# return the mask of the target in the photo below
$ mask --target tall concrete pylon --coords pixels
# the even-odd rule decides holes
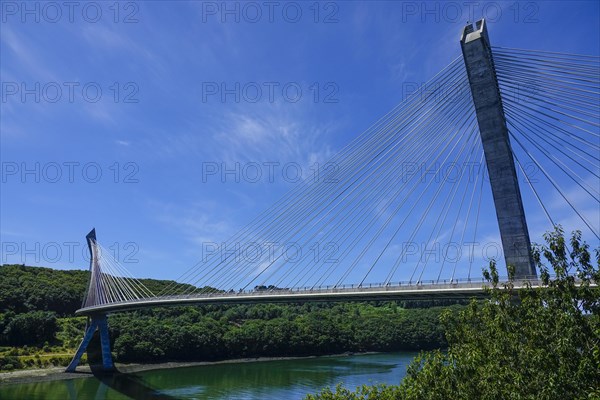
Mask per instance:
[[[491,47],[484,19],[476,22],[476,29],[469,23],[463,30],[460,42],[469,81],[492,190],[506,264],[515,267],[515,278],[520,279],[536,276],[531,250],[530,240],[511,146],[493,60]]]
[[[64,372],[75,372],[76,369],[84,353],[87,349],[96,331],[98,331],[100,336],[100,345],[102,364],[98,370],[104,372],[113,372],[115,368],[111,353],[111,349],[107,317],[106,313],[94,313],[89,318],[85,334],[72,360]],[[99,266],[98,251],[96,244],[96,236],[95,229],[91,229],[86,238],[90,255],[90,280],[87,295],[82,306],[94,305],[99,292],[97,291],[103,289],[99,283],[101,271]]]

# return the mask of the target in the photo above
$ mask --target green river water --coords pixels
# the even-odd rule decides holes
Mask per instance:
[[[95,377],[24,384],[16,384],[0,386],[0,400],[58,400],[81,399],[86,400],[125,399],[251,399],[271,400],[302,399],[307,393],[314,393],[327,386],[333,386],[341,382],[347,387],[380,383],[395,384],[399,383],[415,353],[384,353],[333,357],[322,357],[302,359],[218,364],[147,371],[122,375],[117,378],[103,378],[104,382]]]

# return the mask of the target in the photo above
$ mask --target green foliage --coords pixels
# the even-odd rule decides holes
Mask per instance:
[[[336,387],[335,391],[333,391],[329,388],[325,388],[317,395],[308,395],[305,400],[336,400],[340,399],[353,400],[369,400],[373,399],[386,400],[391,400],[399,398],[400,395],[399,386],[390,386],[384,385],[370,386],[364,385],[358,388],[353,392],[345,388],[340,383]]]
[[[77,347],[81,341],[86,324],[87,318],[85,317],[66,317],[57,319],[58,329],[55,336],[58,342],[62,344],[65,349],[72,349]]]
[[[124,362],[140,361],[195,360],[208,360],[268,356],[299,356],[333,354],[345,352],[415,350],[438,348],[446,345],[441,326],[437,323],[444,308],[402,310],[393,302],[374,305],[367,303],[283,305],[268,304],[254,305],[187,307],[147,310],[111,316],[109,323],[117,360]]]
[[[1,265],[0,270],[0,345],[9,345],[13,346],[32,345],[42,346],[44,342],[53,343],[61,343],[67,349],[73,349],[80,343],[86,318],[56,318],[71,316],[80,308],[89,280],[89,272],[80,270],[55,270],[47,268],[18,265]],[[158,293],[168,286],[175,288],[188,286],[175,284],[171,281],[144,279],[140,280],[153,292]],[[20,368],[23,364],[11,362],[12,368]],[[49,344],[46,349],[50,350]]]
[[[81,307],[82,301],[89,282],[89,271],[77,270],[55,270],[48,268],[4,264],[0,268],[0,312],[11,311],[15,313],[22,313],[39,310],[55,312],[59,316],[70,316]],[[154,293],[158,293],[169,286],[174,290],[189,287],[189,285],[176,284],[172,281],[148,279],[140,279],[143,284]]]
[[[83,295],[89,279],[89,272],[80,270],[62,271],[53,270],[48,268],[32,267],[17,265],[2,265],[0,269],[0,311],[11,311],[18,313],[41,310],[46,311],[53,311],[60,315],[70,315],[81,306]]]
[[[56,313],[45,311],[33,311],[21,314],[18,314],[7,323],[0,337],[0,343],[16,346],[31,344],[43,344],[54,339],[54,335],[57,329]]]
[[[436,399],[558,399],[600,399],[600,290],[595,284],[600,281],[600,255],[597,249],[595,267],[592,262],[589,246],[582,242],[579,231],[573,234],[568,247],[562,229],[558,229],[545,235],[546,245],[534,247],[534,260],[546,287],[521,290],[516,293],[512,282],[499,288],[497,267],[493,262],[484,274],[490,282],[490,300],[483,302],[472,301],[468,307],[457,313],[445,313],[442,317],[449,345],[448,352],[436,351],[422,354],[412,362],[401,385],[382,393],[380,388],[361,388],[352,394],[339,386],[335,392],[327,391],[308,399],[344,399],[351,398],[419,400]],[[550,271],[554,271],[555,278],[550,278]]]
[[[21,362],[18,357],[14,356],[0,356],[0,370],[10,371],[14,369],[18,369],[23,367],[22,363]]]

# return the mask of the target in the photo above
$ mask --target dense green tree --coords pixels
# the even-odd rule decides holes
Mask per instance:
[[[79,270],[56,270],[48,268],[6,264],[0,267],[0,312],[11,311],[18,313],[40,310],[53,311],[60,316],[70,316],[81,307],[83,298],[89,282],[89,271]],[[172,281],[140,279],[143,284],[154,293],[158,293],[167,287],[175,290],[189,287],[189,285],[176,284]]]
[[[81,306],[83,296],[89,277],[89,273],[85,271],[74,270],[68,271],[58,271],[47,268],[33,267],[18,265],[2,265],[0,269],[0,310],[9,310],[19,313],[38,310],[53,311],[60,315],[70,315]]]
[[[18,314],[11,319],[6,325],[1,335],[3,344],[15,346],[38,344],[53,340],[58,327],[57,326],[56,314],[54,312],[40,311],[33,311],[28,313]]]
[[[230,358],[270,356],[299,356],[344,353],[342,352],[412,350],[437,348],[446,346],[442,330],[438,322],[444,308],[402,310],[394,303],[373,304],[363,303],[340,304],[287,305],[251,305],[195,307],[161,308],[111,316],[109,323],[118,361],[138,361],[149,357],[139,352],[147,349],[153,361],[180,360],[212,360]],[[145,341],[144,348],[135,345]]]

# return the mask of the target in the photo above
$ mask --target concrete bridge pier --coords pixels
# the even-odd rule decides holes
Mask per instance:
[[[84,337],[75,354],[72,360],[64,372],[74,372],[84,353],[87,349],[96,331],[99,332],[101,348],[101,355],[102,361],[101,368],[101,372],[110,372],[115,371],[114,363],[113,363],[110,346],[110,340],[108,328],[107,315],[105,314],[95,314],[90,317],[90,321],[86,330]]]

